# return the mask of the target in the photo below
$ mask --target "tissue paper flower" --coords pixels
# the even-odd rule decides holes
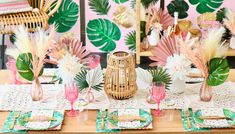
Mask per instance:
[[[58,59],[58,74],[61,79],[62,77],[63,83],[69,83],[73,82],[75,77],[77,73],[81,72],[83,66],[80,62],[78,58],[74,55],[71,54],[67,52],[66,53],[59,61]]]
[[[171,75],[172,79],[172,80],[176,80],[178,77],[180,80],[184,80],[189,70],[190,72],[191,68],[191,62],[182,54],[174,54],[173,56],[169,56],[167,59],[167,61],[165,67],[170,75]]]

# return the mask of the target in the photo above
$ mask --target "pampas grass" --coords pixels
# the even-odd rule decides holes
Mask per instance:
[[[49,35],[43,30],[39,28],[38,27],[38,31],[33,35],[34,34],[31,35],[29,34],[27,28],[26,28],[23,26],[19,26],[18,29],[15,29],[15,36],[16,38],[15,43],[15,47],[13,47],[7,48],[6,53],[8,55],[14,58],[15,59],[22,53],[31,53],[32,55],[32,62],[31,60],[32,66],[32,70],[34,74],[34,77],[38,77],[42,68],[43,68],[44,62],[44,60],[47,54],[48,49],[52,42],[56,31],[56,29],[53,25],[49,34]]]
[[[235,35],[235,13],[230,9],[226,9],[225,16],[227,17],[222,21],[224,21],[224,25],[230,30],[233,35]]]

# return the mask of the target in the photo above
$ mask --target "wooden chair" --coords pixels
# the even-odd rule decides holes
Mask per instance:
[[[48,23],[49,17],[55,13],[58,9],[60,6],[62,2],[62,0],[58,0],[54,3],[54,0],[28,0],[29,4],[34,8],[38,8],[38,11],[33,11],[17,13],[8,14],[0,15],[0,34],[4,35],[3,36],[2,38],[3,46],[1,50],[2,64],[2,69],[4,66],[4,50],[5,34],[13,34],[13,29],[20,25],[25,25],[23,26],[27,27],[29,32],[35,32],[37,29],[37,27],[40,27],[44,29],[48,29],[49,27]],[[53,9],[50,9],[50,5],[53,3],[54,4],[55,4]]]

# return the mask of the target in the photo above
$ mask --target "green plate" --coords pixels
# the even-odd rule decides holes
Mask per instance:
[[[123,127],[117,129],[140,129],[146,127],[151,123],[152,123],[152,117],[151,113],[148,112],[142,109],[140,109],[139,112],[140,116],[146,118],[146,121],[140,121],[140,126],[136,127]],[[117,127],[119,127],[118,125],[118,121],[113,119],[114,118],[108,118],[108,121],[113,125]],[[114,111],[111,113],[109,114],[112,115],[118,116],[118,110]]]
[[[25,126],[27,125],[27,122],[23,120],[26,118],[30,118],[31,116],[31,112],[28,112],[21,115],[18,119],[19,126],[20,125],[24,127],[29,129],[30,130],[46,130],[57,127],[58,126],[62,123],[64,117],[63,116],[60,112],[56,111],[54,111],[53,116],[53,117],[57,119],[55,121],[51,121],[51,123],[49,127],[47,128],[33,128]]]
[[[221,128],[223,128],[230,127],[235,125],[235,112],[232,111],[227,109],[223,109],[224,116],[229,118],[231,119],[227,119],[227,121],[229,125],[227,126],[221,126]],[[201,110],[196,110],[198,111],[195,111],[193,116],[195,123],[200,125],[201,126],[206,126],[208,125],[204,124],[204,119],[202,119],[198,118],[202,116],[202,114]],[[214,127],[212,126],[207,126],[210,127]]]

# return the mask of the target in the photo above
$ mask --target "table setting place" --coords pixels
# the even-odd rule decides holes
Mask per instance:
[[[149,57],[152,62],[146,67],[138,66],[135,60],[135,53],[131,51],[110,51],[107,53],[106,64],[102,63],[103,57],[97,54],[91,53],[87,48],[76,36],[70,33],[65,33],[57,40],[54,36],[59,27],[58,25],[51,25],[48,31],[39,28],[34,34],[28,32],[27,27],[22,25],[14,29],[15,42],[13,46],[6,48],[6,54],[8,57],[7,70],[0,70],[0,114],[7,113],[7,117],[3,121],[0,132],[7,133],[48,132],[67,132],[70,125],[69,121],[75,120],[77,121],[72,123],[74,131],[76,130],[76,124],[84,123],[85,128],[94,128],[88,132],[106,133],[115,132],[133,132],[137,131],[150,132],[156,132],[161,130],[162,122],[166,122],[165,127],[174,123],[179,128],[178,132],[211,132],[218,129],[231,131],[235,132],[235,85],[234,78],[229,77],[234,73],[234,69],[230,69],[228,61],[225,57],[229,46],[227,41],[223,39],[226,34],[226,28],[231,31],[226,24],[211,27],[199,33],[192,32],[182,24],[188,24],[187,20],[178,25],[179,13],[175,12],[171,15],[160,10],[145,7],[148,17],[145,27],[145,34],[141,43],[150,45],[154,42],[155,46],[151,46],[151,51],[152,55]],[[97,38],[98,32],[94,32],[96,24],[96,20],[88,23],[89,27],[87,29],[88,35],[94,42],[98,41],[111,40],[108,44],[112,46],[114,43],[110,37]],[[101,19],[97,21],[97,26],[106,26],[109,28],[99,28],[102,30],[110,28],[110,32],[103,32],[102,34],[108,34],[116,35],[114,23],[110,23],[106,20]],[[52,64],[57,67],[49,69],[45,67],[46,63]],[[226,10],[224,21],[229,21],[229,15]],[[152,34],[161,27],[156,37]],[[165,23],[159,20],[165,15]],[[96,45],[107,50],[106,46]],[[137,37],[138,41],[140,37],[136,34],[133,38]],[[172,21],[172,23],[167,23],[167,20]],[[4,115],[0,115],[2,120]],[[71,5],[67,3],[68,8]],[[125,17],[125,14],[119,17]],[[8,74],[8,78],[4,76]]]

